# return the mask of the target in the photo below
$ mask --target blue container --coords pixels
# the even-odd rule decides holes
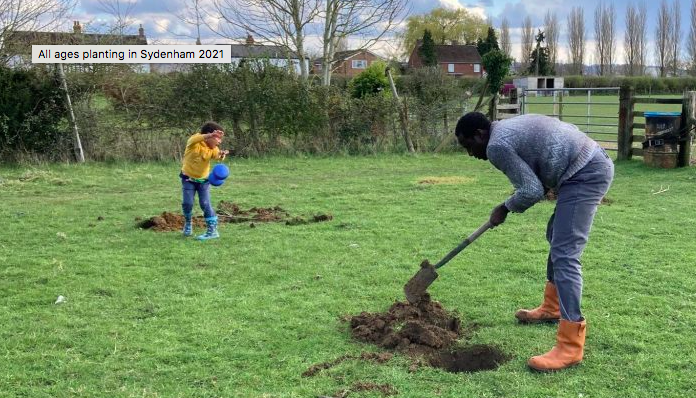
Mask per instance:
[[[229,170],[227,166],[223,164],[216,164],[211,171],[208,177],[208,180],[212,186],[219,186],[223,184],[225,179],[229,176]]]

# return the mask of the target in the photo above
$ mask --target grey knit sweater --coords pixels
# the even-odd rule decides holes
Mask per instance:
[[[506,206],[512,212],[521,213],[542,199],[548,189],[556,188],[589,163],[599,145],[575,126],[547,116],[528,114],[500,121],[493,122],[490,131],[490,139],[487,149],[487,155],[491,163],[508,177],[515,189],[514,194],[504,202]]]

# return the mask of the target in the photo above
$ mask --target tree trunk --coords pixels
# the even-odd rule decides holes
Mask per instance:
[[[69,123],[71,124],[73,131],[75,135],[75,153],[77,160],[81,163],[85,163],[84,152],[82,146],[78,128],[72,105],[70,96],[68,90],[67,83],[64,71],[61,62],[56,64],[58,70],[61,87],[64,92],[66,103],[68,109],[68,113]]]
[[[399,97],[389,68],[387,68],[386,73],[389,80],[392,92],[396,106],[399,111],[402,134],[406,144],[407,148],[410,153],[415,153],[415,149],[408,130],[408,115],[405,106],[401,102]]]

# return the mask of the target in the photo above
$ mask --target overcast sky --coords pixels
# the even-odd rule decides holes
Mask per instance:
[[[561,61],[566,58],[567,34],[566,36],[567,16],[572,8],[578,6],[583,7],[587,32],[588,54],[593,54],[593,37],[594,11],[601,0],[484,0],[479,2],[462,0],[409,0],[410,14],[421,14],[426,13],[437,7],[465,8],[474,13],[490,18],[497,29],[503,18],[507,18],[510,25],[513,56],[518,57],[520,50],[520,28],[526,16],[530,16],[535,26],[542,26],[544,17],[547,11],[556,12],[562,29],[559,40]],[[194,28],[176,18],[175,14],[182,13],[185,8],[185,0],[132,0],[133,7],[130,16],[133,23],[130,33],[137,33],[138,26],[142,24],[150,43],[193,43],[195,39]],[[654,39],[659,0],[619,0],[607,2],[613,3],[616,11],[616,38],[618,63],[623,61],[623,38],[625,27],[625,14],[627,5],[641,1],[646,4],[648,20],[647,32],[649,41]],[[88,25],[88,30],[102,30],[113,23],[113,16],[106,12],[103,3],[114,4],[116,0],[79,0],[72,19]],[[685,38],[691,26],[690,11],[692,0],[679,0],[681,8],[681,36]],[[221,37],[210,30],[205,30],[201,36],[203,44],[223,43],[232,41]],[[319,43],[318,37],[309,37],[310,46],[318,53]],[[380,45],[377,51],[385,52],[394,47],[388,43]],[[70,30],[73,24],[70,20],[61,29]],[[218,22],[211,18],[207,23],[214,28]],[[120,0],[122,4],[128,4],[126,0]],[[212,0],[200,0],[204,4]],[[674,0],[667,0],[671,6]],[[681,39],[683,47],[685,39]],[[587,59],[588,64],[593,59]],[[655,47],[650,44],[649,48]]]

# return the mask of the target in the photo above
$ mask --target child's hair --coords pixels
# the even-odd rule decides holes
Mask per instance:
[[[201,132],[202,134],[206,134],[211,133],[217,130],[224,131],[224,129],[217,123],[213,121],[207,121],[201,128]]]

